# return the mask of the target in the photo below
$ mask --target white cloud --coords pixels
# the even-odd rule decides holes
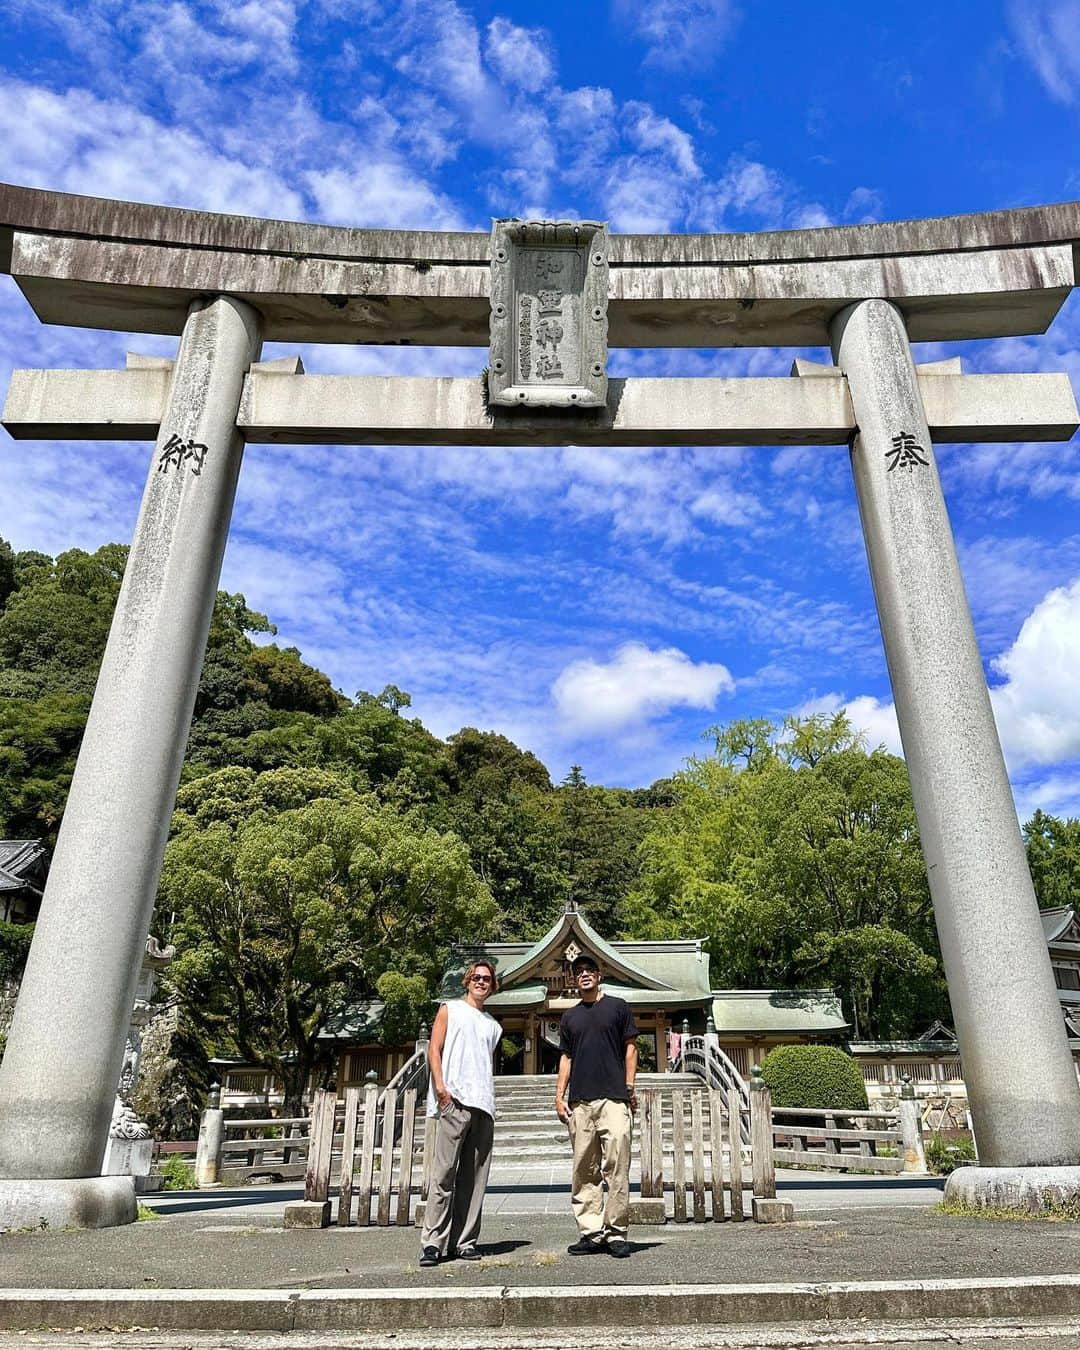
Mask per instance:
[[[614,0],[613,9],[618,20],[628,25],[647,45],[644,62],[666,70],[699,69],[708,66],[735,26],[739,13],[730,0]]]
[[[992,669],[1005,680],[990,689],[990,696],[1003,749],[1013,776],[1035,765],[1059,765],[1080,758],[1080,608],[1080,577],[1069,585],[1051,590],[1026,618],[1012,647],[991,662]],[[894,704],[865,695],[850,699],[831,693],[808,701],[797,710],[800,714],[845,710],[854,727],[866,733],[870,745],[881,743],[894,753],[902,754]],[[1046,779],[1046,800],[1051,800],[1052,790],[1066,796],[1072,791],[1073,775],[1067,774],[1056,787]],[[1019,796],[1037,803],[1035,785],[1018,789]]]
[[[1006,680],[992,689],[991,696],[1002,741],[1011,769],[1028,764],[1047,764],[1080,757],[1080,621],[1080,577],[1067,586],[1051,590],[1026,619],[1012,647],[992,662],[993,669]]]
[[[1075,104],[1080,86],[1080,0],[1013,0],[1008,9],[1009,21],[1018,40],[1022,54],[1032,66],[1049,94],[1055,101],[1068,105]]]
[[[485,58],[502,83],[533,93],[550,84],[556,75],[549,36],[543,29],[527,29],[514,24],[502,16],[498,16],[488,25]]]
[[[0,171],[5,179],[25,185],[124,199],[298,219],[304,214],[301,199],[277,173],[224,156],[191,132],[164,124],[119,101],[104,100],[77,88],[61,94],[17,80],[0,77],[0,123],[6,128],[0,148]]]
[[[611,661],[606,663],[590,659],[574,661],[563,670],[551,687],[558,714],[570,727],[589,734],[609,732],[660,716],[677,707],[711,708],[720,694],[734,692],[734,682],[726,667],[718,663],[694,662],[678,648],[651,649],[639,642],[629,642],[620,647]]]

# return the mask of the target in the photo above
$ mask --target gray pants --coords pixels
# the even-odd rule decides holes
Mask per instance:
[[[494,1126],[493,1118],[482,1109],[463,1106],[455,1101],[439,1115],[432,1169],[421,1239],[421,1247],[435,1246],[442,1257],[475,1248],[479,1236],[483,1203],[490,1165]]]

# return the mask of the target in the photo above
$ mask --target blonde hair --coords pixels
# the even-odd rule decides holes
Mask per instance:
[[[482,967],[488,971],[492,977],[491,984],[491,993],[498,992],[498,979],[494,963],[486,958],[478,958],[469,964],[464,973],[462,982],[466,990],[472,976],[477,969]]]

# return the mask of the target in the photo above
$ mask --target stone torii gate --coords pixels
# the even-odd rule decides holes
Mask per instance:
[[[15,371],[2,420],[15,438],[155,439],[143,502],[0,1074],[0,1225],[122,1224],[136,1215],[131,1178],[99,1176],[136,979],[148,931],[245,442],[492,445],[848,445],[871,572],[982,1162],[955,1175],[974,1203],[1033,1202],[1080,1192],[1080,1098],[931,445],[934,441],[1069,440],[1079,419],[1065,375],[963,375],[958,360],[915,368],[909,343],[1045,332],[1075,282],[1080,203],[890,224],[752,235],[612,236],[595,223],[497,223],[492,235],[347,229],[201,213],[0,186],[0,261],[43,323],[181,335],[176,361],[130,357],[126,371]],[[262,340],[493,346],[486,379],[309,377],[297,359],[260,362]],[[606,341],[621,347],[831,346],[835,366],[796,361],[789,379],[606,379]]]

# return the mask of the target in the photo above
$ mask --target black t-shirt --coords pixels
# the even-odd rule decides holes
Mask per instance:
[[[583,1001],[562,1015],[560,1026],[560,1051],[572,1059],[567,1101],[584,1101],[602,1098],[625,1101],[630,1098],[626,1085],[625,1044],[636,1037],[638,1032],[630,1006],[619,997],[603,995],[591,1004]]]

